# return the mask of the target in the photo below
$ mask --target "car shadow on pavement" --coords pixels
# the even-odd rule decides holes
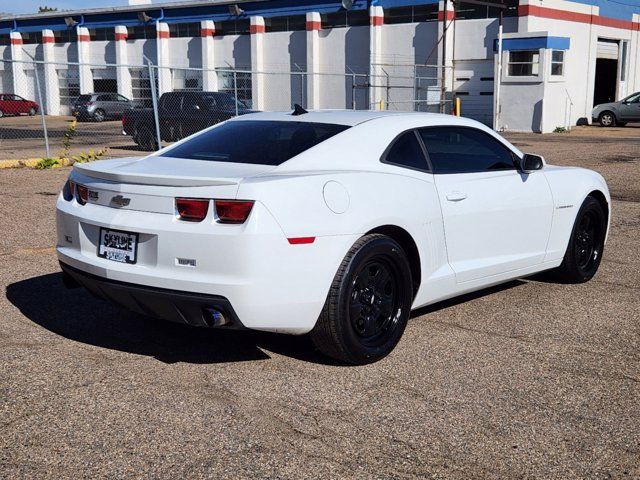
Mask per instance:
[[[103,348],[153,357],[164,363],[175,363],[179,362],[201,364],[264,360],[271,358],[268,352],[272,352],[304,361],[336,365],[316,351],[307,336],[292,336],[253,331],[228,331],[192,327],[150,318],[127,311],[95,297],[82,288],[68,289],[63,285],[61,272],[31,278],[11,284],[6,288],[6,298],[33,322],[56,334],[75,341]]]

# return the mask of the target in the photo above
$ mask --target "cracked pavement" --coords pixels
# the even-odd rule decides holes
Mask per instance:
[[[581,285],[559,285],[538,277],[516,281],[416,311],[397,349],[385,360],[362,368],[335,365],[316,354],[306,338],[247,332],[207,331],[141,317],[97,300],[81,289],[64,289],[55,256],[55,196],[70,170],[0,170],[0,478],[354,478],[640,478],[640,233],[640,129],[582,128],[565,135],[508,135],[524,151],[542,153],[550,163],[586,166],[600,171],[609,182],[614,200],[612,228],[600,271],[592,282]]]

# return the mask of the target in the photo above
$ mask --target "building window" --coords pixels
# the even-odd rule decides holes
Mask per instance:
[[[456,3],[455,16],[456,20],[471,19],[475,19],[498,18],[500,13],[500,8],[477,4],[469,3]],[[503,17],[513,17],[517,16],[518,0],[507,0],[503,2],[506,7],[503,11]]]
[[[294,15],[292,16],[288,16],[265,18],[265,29],[267,32],[290,31],[300,31],[306,29],[306,15]]]
[[[529,50],[513,51],[514,50],[508,52],[508,76],[537,76],[539,69],[539,50]]]
[[[341,10],[335,13],[321,14],[321,25],[323,29],[357,26],[369,26],[369,15],[367,10]]]
[[[189,23],[171,24],[169,26],[170,38],[187,37],[200,37],[201,33],[200,23],[196,22]]]
[[[21,33],[22,39],[23,44],[37,44],[42,43],[42,33],[40,32],[23,32],[25,33]]]
[[[89,28],[90,41],[111,41],[115,40],[115,29],[112,27],[108,28]]]
[[[438,19],[438,4],[436,3],[424,5],[389,8],[384,10],[384,24],[391,24],[424,22],[437,21]]]
[[[551,55],[552,53],[551,64],[551,76],[563,76],[564,72],[564,51],[560,50],[552,50]]]
[[[65,106],[70,108],[73,103],[80,94],[79,75],[77,68],[72,68],[70,69],[61,69],[57,71],[58,75],[58,79],[60,102],[62,106]]]
[[[132,41],[130,40],[151,39],[156,39],[156,29],[154,25],[148,25],[146,26],[137,26],[128,29],[127,40]]]
[[[247,107],[251,108],[252,104],[252,74],[248,72],[236,72],[235,77],[237,81],[237,85],[234,85],[234,71],[225,70],[223,71],[218,71],[219,91],[231,93],[235,97],[237,93],[237,99],[244,103]]]
[[[250,33],[250,19],[234,19],[229,21],[216,22],[216,35],[242,35]]]
[[[54,36],[54,42],[60,44],[69,43],[77,41],[77,33],[76,29],[68,29],[64,30],[58,30],[53,32]]]

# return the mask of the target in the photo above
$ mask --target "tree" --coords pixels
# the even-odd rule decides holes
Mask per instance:
[[[41,6],[39,7],[38,8],[38,13],[43,13],[54,12],[58,11],[58,8],[55,7]]]

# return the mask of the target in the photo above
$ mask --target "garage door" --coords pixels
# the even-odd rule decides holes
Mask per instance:
[[[463,60],[455,62],[454,81],[454,92],[461,100],[461,112],[462,116],[477,120],[491,127],[493,120],[494,60]]]
[[[618,59],[619,51],[619,45],[617,40],[613,40],[599,39],[597,46],[597,58],[600,58],[616,60]]]

